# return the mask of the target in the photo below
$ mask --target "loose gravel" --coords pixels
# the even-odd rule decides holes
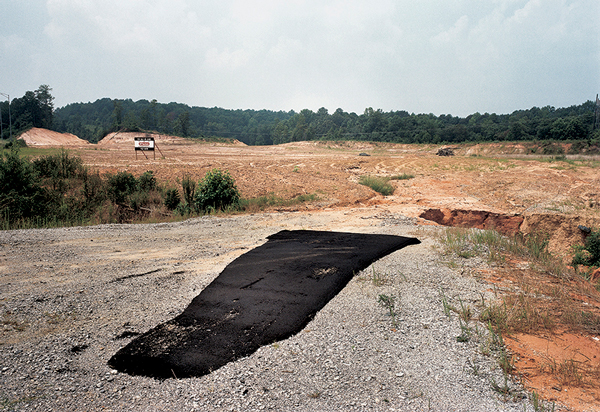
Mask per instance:
[[[506,380],[495,359],[490,337],[485,328],[470,321],[467,342],[456,340],[463,334],[456,314],[445,315],[441,292],[452,305],[460,308],[460,301],[475,311],[480,300],[492,298],[487,285],[463,268],[451,269],[435,245],[437,227],[417,225],[415,220],[378,208],[308,213],[283,212],[229,217],[202,217],[178,223],[139,225],[105,225],[90,227],[0,232],[0,409],[20,411],[336,411],[514,411],[533,410],[518,385]],[[253,354],[199,378],[158,380],[119,373],[106,365],[109,358],[134,337],[175,316],[236,257],[265,242],[267,236],[280,230],[300,228],[414,236],[422,242],[389,255],[359,274],[297,335],[260,349]],[[380,295],[396,297],[395,319],[377,302]],[[510,389],[508,396],[493,388],[507,384]],[[485,265],[472,259],[469,265]]]

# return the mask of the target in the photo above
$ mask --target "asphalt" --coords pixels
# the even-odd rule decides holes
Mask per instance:
[[[201,292],[179,316],[152,329],[134,339],[111,358],[108,363],[114,369],[134,375],[143,375],[161,379],[193,377],[205,375],[230,362],[249,355],[262,346],[287,338],[299,332],[335,295],[339,293],[355,274],[366,268],[373,262],[406,246],[421,243],[415,238],[387,235],[298,230],[294,231],[282,231],[268,237],[269,241],[232,261],[216,279]]]

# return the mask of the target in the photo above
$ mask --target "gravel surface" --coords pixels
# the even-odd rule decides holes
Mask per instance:
[[[514,411],[533,410],[518,387],[508,381],[512,395],[503,396],[492,386],[506,384],[498,367],[485,329],[471,322],[471,335],[467,342],[456,341],[461,332],[457,315],[445,316],[441,290],[450,303],[459,308],[461,301],[475,311],[482,297],[491,298],[488,285],[469,275],[468,267],[451,269],[434,246],[437,227],[416,225],[416,221],[380,208],[308,213],[274,213],[227,217],[204,217],[177,223],[142,225],[105,225],[90,227],[0,232],[0,409],[36,411],[58,410],[83,411],[245,411],[264,410],[287,411]],[[422,241],[385,257],[354,278],[297,336],[262,348],[252,355],[225,366],[202,378],[157,380],[118,373],[107,366],[108,359],[135,336],[174,317],[237,256],[266,241],[265,237],[280,230],[301,228],[415,236]],[[396,296],[396,322],[378,302],[379,295]],[[484,265],[471,258],[469,265]]]

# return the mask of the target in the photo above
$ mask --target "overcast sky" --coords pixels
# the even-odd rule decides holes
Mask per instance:
[[[160,103],[179,102],[194,106],[248,109],[294,110],[327,108],[332,114],[337,108],[361,114],[365,108],[463,116],[476,112],[507,113],[536,106],[564,107],[595,99],[600,90],[600,0],[259,0],[0,0],[0,91],[16,98],[44,83],[52,87],[56,107],[103,98],[157,99]]]

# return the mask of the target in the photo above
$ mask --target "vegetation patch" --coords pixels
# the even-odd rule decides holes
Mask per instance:
[[[535,336],[541,335],[560,346],[560,333],[571,333],[580,336],[600,336],[600,293],[577,268],[570,268],[547,251],[547,237],[542,234],[534,234],[527,236],[504,237],[497,232],[471,229],[448,228],[442,232],[439,240],[445,254],[468,259],[476,256],[484,258],[494,267],[494,280],[497,299],[484,304],[482,299],[481,310],[477,319],[488,327],[490,331],[500,339],[519,334]],[[547,375],[556,381],[557,386],[585,387],[587,391],[598,387],[599,371],[597,360],[581,362],[570,359],[557,359],[546,357],[539,366],[539,372]],[[442,290],[442,303],[447,317],[452,312],[458,313],[463,333],[457,339],[467,339],[472,328],[465,330],[463,326],[468,325],[465,306],[461,303],[460,307],[450,305]],[[508,373],[519,374],[519,370],[514,368],[513,357],[505,349],[503,357],[498,357],[499,366]],[[592,236],[590,243],[585,246],[594,251],[595,240]],[[587,249],[586,262],[594,254]],[[482,346],[482,352],[487,354],[486,346]],[[563,350],[576,351],[570,347]],[[500,391],[503,385],[497,385]]]
[[[386,177],[372,176],[364,175],[359,178],[359,184],[364,185],[385,196],[391,195],[394,191],[394,187],[389,183],[390,178]]]
[[[583,246],[576,245],[574,248],[576,252],[572,262],[575,265],[580,265],[593,266],[600,267],[600,230],[596,230],[591,232],[586,238],[585,243]]]
[[[247,212],[254,213],[265,210],[272,207],[288,207],[298,205],[307,202],[317,201],[318,197],[316,194],[302,194],[290,199],[285,199],[274,194],[273,192],[267,195],[254,198],[244,198],[240,199],[239,206],[240,210]]]
[[[407,180],[411,179],[415,177],[413,174],[401,173],[403,174],[395,175],[392,176],[391,175],[390,180]]]

